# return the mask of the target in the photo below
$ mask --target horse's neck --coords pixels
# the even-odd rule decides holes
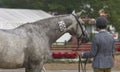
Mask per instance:
[[[27,31],[25,32],[30,32],[37,33],[35,32],[39,33],[37,34],[46,35],[41,37],[47,37],[48,38],[50,43],[52,44],[54,42],[65,33],[67,32],[67,28],[71,25],[73,21],[72,20],[70,17],[71,16],[57,16],[59,17],[50,18],[38,21],[34,22],[35,23],[26,24],[22,26],[21,27]],[[63,23],[66,27],[62,29],[60,27],[59,22],[65,22]]]
[[[47,34],[50,40],[50,43],[53,43],[54,42],[65,33],[69,30],[66,29],[72,24],[72,19],[71,21],[70,16],[67,16],[63,17],[65,16],[62,16],[49,20],[51,22],[48,22],[50,26],[49,27],[49,31],[45,34]],[[63,25],[60,25],[61,24]]]

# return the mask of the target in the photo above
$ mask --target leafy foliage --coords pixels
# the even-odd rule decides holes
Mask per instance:
[[[66,13],[71,13],[73,9],[74,10],[79,11],[83,9],[87,11],[86,12],[84,15],[87,15],[89,17],[94,17],[94,18],[98,17],[98,11],[103,8],[104,10],[108,12],[109,16],[109,18],[108,18],[110,22],[110,24],[112,24],[118,29],[116,30],[120,30],[120,25],[119,27],[120,19],[120,9],[119,11],[120,0],[0,0],[0,5],[1,7],[10,8],[20,8],[35,9],[41,9],[47,11],[57,12],[61,14]],[[90,8],[86,8],[85,5],[89,5],[88,6],[90,5],[91,9]],[[91,10],[92,8],[92,12]]]

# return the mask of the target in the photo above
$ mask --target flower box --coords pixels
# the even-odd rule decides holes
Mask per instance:
[[[58,59],[65,58],[76,58],[77,56],[78,55],[74,52],[63,52],[65,53],[59,52],[53,52],[52,55],[53,58],[60,58]]]

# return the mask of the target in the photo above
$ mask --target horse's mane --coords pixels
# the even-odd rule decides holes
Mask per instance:
[[[15,28],[15,29],[23,27],[29,24],[38,24],[38,22],[40,26],[41,25],[44,24],[39,22],[44,22],[51,20],[58,19],[59,20],[64,17],[68,16],[70,14],[66,14],[64,15],[59,15],[51,17],[44,19],[38,20],[34,22],[29,22],[21,25]],[[47,24],[46,22],[45,24]],[[49,23],[48,22],[48,24],[49,24]]]
[[[66,14],[64,15],[59,15],[51,17],[45,19],[39,20],[38,21],[46,20],[57,19],[65,17],[69,15],[70,14]]]

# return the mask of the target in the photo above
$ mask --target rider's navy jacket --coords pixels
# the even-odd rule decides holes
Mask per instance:
[[[85,58],[89,57],[88,58],[94,57],[93,58],[93,65],[92,63],[93,68],[112,68],[114,65],[114,57],[113,59],[114,51],[114,40],[111,34],[104,30],[100,30],[102,31],[99,31],[99,33],[97,33],[93,39],[90,51],[88,52],[83,53],[82,57]]]

